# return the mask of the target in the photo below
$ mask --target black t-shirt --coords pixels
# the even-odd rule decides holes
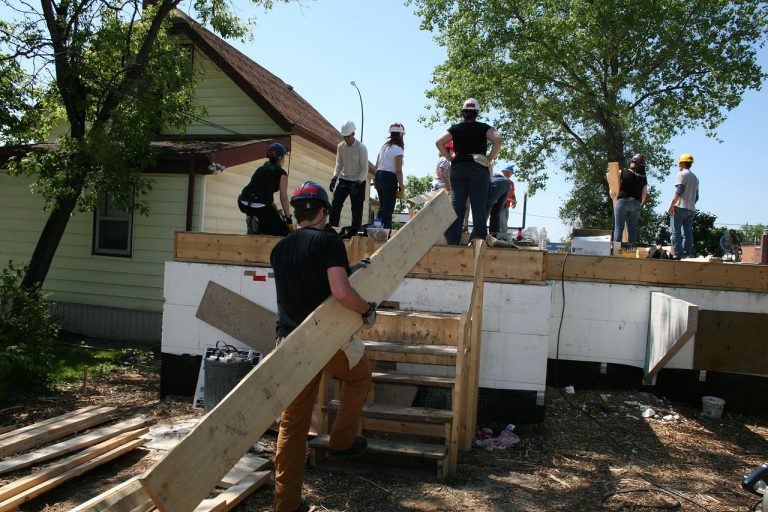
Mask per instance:
[[[343,240],[335,232],[323,231],[312,228],[302,228],[295,231],[276,244],[271,254],[270,260],[275,276],[278,312],[277,335],[284,337],[290,333],[326,299],[332,294],[327,276],[327,268],[342,266],[349,275],[350,269]]]
[[[278,165],[274,165],[267,162],[255,171],[248,186],[254,189],[256,194],[255,198],[255,202],[259,202],[268,205],[273,203],[273,194],[279,190],[280,184],[280,180],[283,175],[287,176],[287,172]]]
[[[622,170],[621,173],[619,194],[618,195],[618,199],[627,198],[633,198],[642,201],[642,190],[647,184],[647,179],[644,173],[639,173],[628,170]]]
[[[454,125],[449,128],[447,132],[451,133],[454,144],[454,149],[456,156],[453,161],[457,163],[473,161],[472,154],[477,154],[486,155],[488,144],[487,135],[487,131],[493,128],[488,124],[476,121],[465,121]]]

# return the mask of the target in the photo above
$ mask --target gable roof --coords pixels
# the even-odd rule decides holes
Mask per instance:
[[[177,8],[174,14],[174,27],[189,38],[200,49],[261,108],[286,132],[300,135],[335,153],[337,144],[342,141],[341,133],[289,85],[195,21]]]

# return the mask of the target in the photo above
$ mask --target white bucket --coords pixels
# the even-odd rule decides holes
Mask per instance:
[[[711,396],[702,396],[702,416],[708,418],[715,418],[713,419],[721,418],[725,404],[725,400],[717,397]]]

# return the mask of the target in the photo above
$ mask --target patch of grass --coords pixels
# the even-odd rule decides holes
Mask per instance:
[[[145,358],[149,356],[150,352],[137,349],[99,349],[89,348],[72,345],[56,344],[54,348],[53,375],[57,382],[71,383],[81,381],[83,377],[83,367],[88,365],[89,377],[95,377],[105,374],[115,368],[127,365],[140,358]]]

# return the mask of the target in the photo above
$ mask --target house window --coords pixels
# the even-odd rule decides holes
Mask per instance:
[[[133,215],[114,206],[108,197],[104,197],[100,202],[94,214],[93,254],[102,255],[130,257],[132,248],[132,233]]]

